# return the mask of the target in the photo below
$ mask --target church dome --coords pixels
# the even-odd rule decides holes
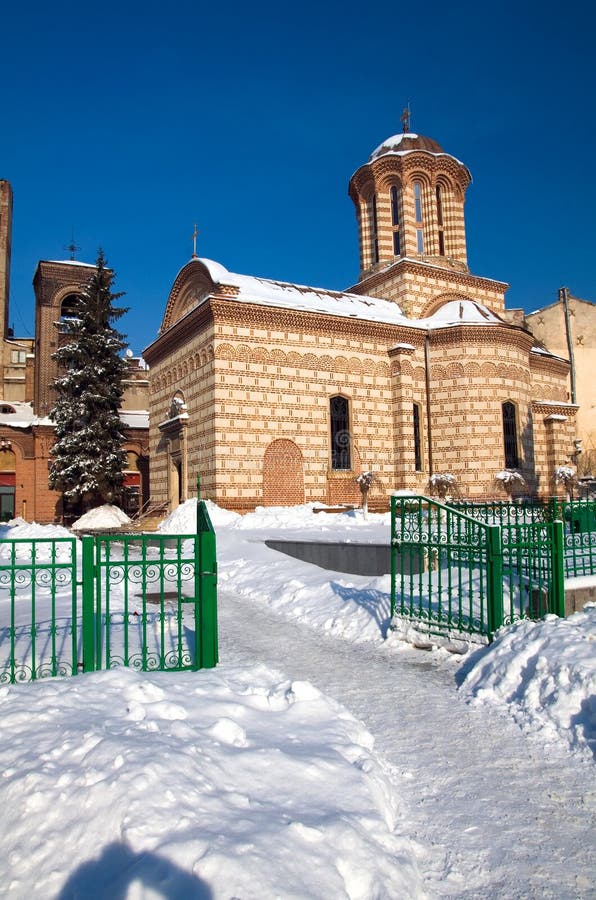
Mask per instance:
[[[410,132],[395,135],[387,139],[373,151],[368,161],[371,162],[382,156],[390,154],[400,154],[416,150],[420,150],[436,154],[444,154],[444,150],[434,139]]]

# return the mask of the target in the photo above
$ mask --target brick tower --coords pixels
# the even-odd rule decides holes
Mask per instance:
[[[9,298],[12,228],[13,194],[9,182],[5,180],[0,180],[0,327],[1,331],[0,338],[0,354],[3,355],[3,343],[8,333]],[[3,371],[3,358],[0,358],[0,371]]]
[[[504,310],[504,295],[507,285],[490,279],[478,278],[470,274],[467,261],[464,209],[466,191],[471,181],[470,171],[462,162],[448,153],[433,139],[407,131],[390,137],[375,149],[366,163],[355,172],[349,182],[349,194],[355,206],[359,229],[360,275],[358,283],[350,291],[395,300],[407,316],[417,318],[428,316],[449,299],[472,298],[499,312]]]

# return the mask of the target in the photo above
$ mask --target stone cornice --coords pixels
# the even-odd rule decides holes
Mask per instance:
[[[364,278],[353,286],[346,289],[346,293],[367,294],[374,296],[383,296],[374,292],[378,286],[383,285],[391,278],[407,274],[418,276],[429,276],[470,289],[476,288],[503,293],[510,287],[507,283],[459,271],[454,268],[438,266],[413,260],[409,258],[402,258],[391,265]]]
[[[402,180],[407,181],[415,172],[423,172],[430,176],[432,184],[438,175],[447,173],[459,187],[463,194],[471,182],[471,174],[465,165],[449,154],[437,154],[422,150],[412,150],[405,153],[385,154],[361,166],[352,176],[349,183],[348,192],[352,200],[356,203],[360,194],[369,186],[397,174]]]
[[[534,344],[534,337],[528,332],[518,327],[504,322],[502,325],[480,325],[464,323],[450,326],[438,327],[429,331],[432,348],[443,345],[482,344],[494,345],[498,342],[510,346],[515,346],[529,354],[531,348]]]
[[[536,399],[531,401],[532,409],[533,413],[544,416],[564,414],[568,417],[574,417],[580,407],[578,405],[560,402],[541,400]]]
[[[422,344],[425,332],[412,326],[403,325],[337,316],[316,311],[299,310],[248,303],[211,299],[210,303],[215,323],[219,321],[245,326],[250,325],[262,328],[291,330],[301,329],[307,332],[322,332],[326,334],[337,334],[372,338],[392,345],[401,342]]]
[[[570,363],[562,358],[553,356],[549,356],[542,354],[530,353],[530,367],[531,371],[535,371],[539,370],[549,372],[557,375],[566,374],[570,371]]]

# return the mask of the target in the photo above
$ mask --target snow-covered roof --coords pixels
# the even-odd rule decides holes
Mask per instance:
[[[440,145],[433,139],[411,132],[407,132],[393,135],[383,141],[372,153],[369,158],[369,163],[383,156],[390,155],[403,155],[413,152],[424,152],[434,156],[441,156],[450,157],[462,165],[464,164],[451,154],[446,153]]]
[[[120,410],[120,419],[122,423],[128,427],[135,428],[149,428],[149,415],[147,410]]]
[[[467,299],[448,301],[429,317],[418,321],[429,329],[441,327],[446,327],[464,324],[485,325],[491,326],[507,324],[503,319],[483,304]]]
[[[0,425],[24,429],[37,425],[53,426],[54,422],[47,416],[42,417],[35,415],[31,404],[17,401],[0,401],[0,409],[10,407],[14,409],[13,413],[0,413]],[[140,428],[149,428],[148,410],[122,410],[119,415],[123,424],[129,427]]]
[[[37,418],[34,413],[31,404],[18,401],[8,401],[0,400],[0,408],[11,408],[15,411],[8,413],[0,412],[0,425],[6,425],[16,428],[27,428],[36,422]]]
[[[238,288],[238,294],[234,299],[241,302],[306,311],[386,323],[408,325],[415,328],[416,323],[406,317],[396,303],[378,298],[272,280],[229,272],[223,265],[208,259],[197,258],[196,262],[205,265],[214,283],[232,286]]]
[[[370,296],[301,285],[230,272],[221,264],[210,259],[197,257],[190,260],[205,267],[214,283],[237,288],[238,293],[233,300],[267,306],[325,314],[386,324],[402,325],[412,329],[428,330],[464,324],[475,325],[508,325],[505,321],[487,307],[472,300],[461,299],[448,302],[430,317],[419,319],[407,318],[396,302]],[[198,303],[207,302],[208,294]]]
[[[61,265],[68,265],[75,266],[92,268],[96,268],[96,264],[92,263],[88,263],[81,261],[80,260],[68,260],[48,260],[48,262]]]

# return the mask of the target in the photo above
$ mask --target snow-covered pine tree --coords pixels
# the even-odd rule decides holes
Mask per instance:
[[[111,292],[115,275],[107,266],[103,252],[100,247],[95,269],[72,311],[60,323],[61,333],[68,335],[66,342],[52,355],[65,372],[54,382],[57,398],[50,415],[55,424],[56,443],[51,451],[52,459],[49,476],[49,488],[62,491],[69,504],[84,499],[87,507],[118,500],[121,492],[126,454],[123,448],[124,437],[119,416],[126,362],[120,354],[126,346],[125,336],[117,331],[112,324],[126,313],[128,309],[115,307],[113,303],[124,294]]]

